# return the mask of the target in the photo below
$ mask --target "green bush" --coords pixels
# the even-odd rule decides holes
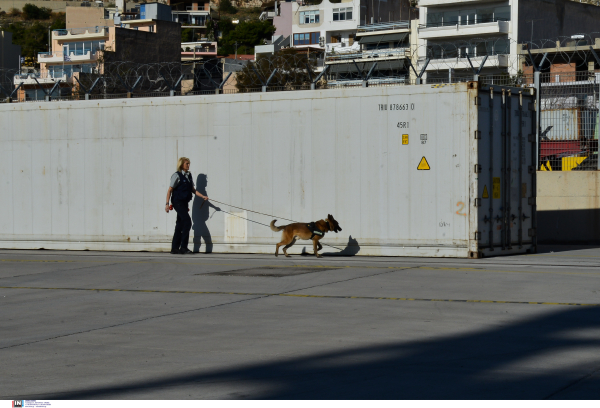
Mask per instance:
[[[46,20],[50,18],[52,11],[51,9],[44,7],[38,7],[32,4],[27,3],[23,8],[23,17],[28,20]]]
[[[238,54],[246,53],[250,54],[254,54],[254,47],[263,43],[265,39],[270,39],[275,31],[275,27],[268,21],[261,21],[252,20],[248,21],[243,21],[236,25],[234,29],[226,31],[224,21],[220,24],[224,27],[219,27],[222,32],[222,37],[219,43],[219,54],[233,54],[235,51],[235,44],[237,41],[238,47]]]
[[[219,6],[219,11],[228,14],[236,14],[238,10],[237,9],[237,8],[233,6],[230,0],[221,0]]]

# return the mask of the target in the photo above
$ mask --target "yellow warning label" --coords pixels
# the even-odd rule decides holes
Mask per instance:
[[[488,192],[487,185],[484,185],[484,188],[482,198],[489,198],[489,194]]]
[[[423,156],[417,168],[417,170],[430,170],[430,167],[425,157]]]
[[[492,193],[493,199],[500,199],[501,197],[501,181],[500,177],[495,177],[493,178],[493,182]]]
[[[403,134],[402,137],[402,144],[404,145],[408,145],[409,143],[409,135],[407,134]]]

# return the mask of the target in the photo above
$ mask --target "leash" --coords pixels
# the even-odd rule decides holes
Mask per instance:
[[[236,206],[222,202],[212,199],[210,199],[210,200],[221,204],[240,209],[250,212],[267,216],[276,219],[280,219],[294,222],[295,223],[299,223],[301,222],[282,217],[278,217],[273,215],[263,213],[254,211],[244,208]]]
[[[259,214],[267,216],[274,218],[286,220],[294,222],[299,222],[293,220],[281,217],[277,217],[273,215],[263,213],[254,211],[222,202],[213,199],[209,199],[209,200],[225,205],[232,207],[250,212]],[[240,216],[220,209],[218,210],[228,214],[245,220],[265,226],[270,228],[270,225],[269,225]],[[324,243],[320,244],[343,251],[343,249]],[[204,200],[200,207],[201,209],[203,205],[207,200]]]

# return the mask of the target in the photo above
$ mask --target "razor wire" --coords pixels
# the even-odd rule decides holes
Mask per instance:
[[[44,70],[25,68],[20,70],[0,69],[0,102],[18,102],[173,96],[328,89],[367,86],[399,86],[418,83],[430,85],[478,80],[482,83],[504,86],[533,87],[536,67],[541,64],[539,91],[540,95],[540,155],[538,168],[542,170],[569,170],[598,169],[598,137],[600,125],[600,50],[600,31],[568,37],[560,37],[517,43],[509,38],[489,36],[456,40],[419,40],[416,45],[407,42],[341,45],[332,48],[329,44],[324,52],[288,49],[250,61],[235,59],[211,59],[189,62],[140,63],[128,61],[104,61],[89,65],[56,64]]]

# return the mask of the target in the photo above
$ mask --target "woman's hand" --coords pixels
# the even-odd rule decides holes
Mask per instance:
[[[168,203],[165,207],[166,214],[167,213],[168,213],[170,208],[169,207]]]

